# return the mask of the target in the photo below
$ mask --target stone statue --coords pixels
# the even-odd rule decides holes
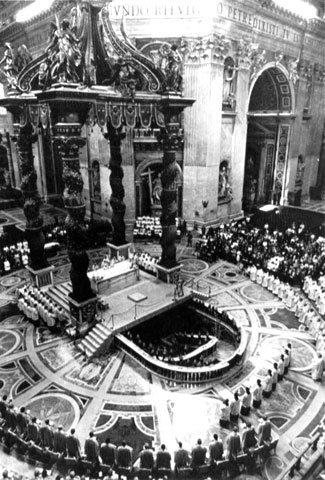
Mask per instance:
[[[19,73],[33,60],[32,56],[27,47],[24,43],[17,48],[16,60],[15,63],[18,71]]]
[[[235,66],[233,64],[229,64],[224,67],[223,89],[223,96],[222,100],[223,104],[227,104],[233,107],[234,103],[235,92],[234,87],[234,83],[236,71]]]
[[[165,84],[167,90],[176,91],[180,91],[181,88],[182,78],[181,72],[182,68],[182,59],[178,51],[178,46],[174,44],[171,47],[167,44],[163,44],[159,51],[159,57],[157,62],[158,66],[164,70],[166,79]]]
[[[155,204],[160,204],[161,200],[162,187],[161,174],[162,173],[158,173],[158,176],[154,179],[153,184],[152,197],[154,205]]]
[[[60,25],[57,19],[57,24],[52,22],[50,25],[50,40],[46,49],[47,61],[42,63],[40,67],[39,78],[39,82],[41,86],[45,87],[54,81],[58,81],[63,83],[70,82],[74,82],[79,83],[82,79],[82,55],[79,46],[79,40],[76,35],[75,28],[70,29],[70,23],[67,19],[63,19]]]
[[[7,42],[5,44],[5,50],[4,55],[0,62],[0,67],[2,71],[6,77],[9,90],[10,89],[16,88],[17,82],[18,70],[15,63],[15,54],[13,49],[11,43]]]
[[[119,58],[114,66],[114,71],[111,78],[110,82],[114,83],[117,88],[124,94],[134,99],[135,95],[136,87],[138,87],[142,84],[139,75],[133,67],[132,58],[128,53],[123,57]]]
[[[230,185],[228,179],[228,171],[227,166],[223,165],[222,164],[219,173],[218,193],[218,197],[226,197],[228,194],[230,190]]]

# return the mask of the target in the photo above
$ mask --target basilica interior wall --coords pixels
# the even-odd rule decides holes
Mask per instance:
[[[157,41],[178,44],[184,60],[183,81],[183,95],[195,99],[194,105],[184,111],[184,160],[181,166],[184,178],[182,215],[189,223],[218,222],[226,216],[236,217],[242,213],[243,184],[244,180],[247,136],[247,118],[250,96],[250,86],[266,63],[280,66],[292,88],[294,110],[286,122],[292,127],[287,155],[286,193],[294,191],[297,185],[297,176],[301,167],[298,161],[299,155],[303,157],[302,195],[308,195],[309,189],[316,181],[321,140],[325,115],[325,92],[323,79],[319,72],[313,71],[311,76],[311,66],[323,63],[324,41],[315,33],[303,31],[303,27],[293,18],[262,8],[256,13],[256,4],[251,0],[247,3],[241,0],[235,3],[227,1],[216,2],[208,16],[202,17],[201,6],[167,9],[163,6],[149,8],[150,14],[146,14],[139,6],[128,12],[127,23],[127,33],[135,44],[141,48],[151,43],[156,45],[151,52],[151,59],[157,54]],[[87,137],[86,153],[81,155],[81,169],[84,182],[84,198],[89,216],[94,212],[107,217],[111,217],[109,173],[109,145],[98,125],[94,125],[84,133]],[[132,132],[128,131],[122,145],[126,215],[126,223],[131,224],[136,216],[136,200],[135,173],[141,161],[149,161],[154,151],[143,151],[137,161]],[[52,18],[42,17],[16,30],[14,41],[16,45],[23,42],[29,46],[33,56],[41,54],[48,40],[49,21],[55,19],[52,12]],[[223,100],[225,84],[224,60],[230,55],[236,63],[235,80],[231,86],[234,103],[224,109]],[[38,186],[43,196],[47,195],[46,181],[41,160],[42,149],[35,149],[35,166],[38,176]],[[219,197],[220,166],[225,160],[228,165],[227,176],[231,193]],[[92,202],[93,161],[98,161],[100,185],[97,202]],[[122,1],[111,4],[114,26],[118,30],[122,9]],[[15,175],[19,180],[16,151],[13,145]],[[65,17],[70,7],[65,5],[59,16]],[[294,59],[301,59],[300,71],[294,64]],[[207,207],[203,207],[202,201],[209,201]],[[260,182],[264,182],[261,171]]]

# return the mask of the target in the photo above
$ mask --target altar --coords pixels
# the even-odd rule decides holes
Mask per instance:
[[[105,293],[108,289],[112,292],[113,288],[115,292],[118,289],[122,289],[133,284],[137,282],[137,271],[133,267],[129,259],[124,261],[116,262],[113,266],[100,268],[93,271],[88,272],[88,276],[90,280],[91,286],[94,292],[101,294]]]

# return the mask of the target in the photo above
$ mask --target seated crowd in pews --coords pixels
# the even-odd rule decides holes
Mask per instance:
[[[146,240],[150,241],[155,240],[159,240],[162,235],[162,227],[159,217],[141,216],[143,217],[137,217],[134,227],[133,234],[134,240]],[[182,232],[182,223],[181,219],[177,217],[176,219],[177,239],[180,239]]]
[[[223,224],[213,229],[212,226],[195,246],[197,257],[210,262],[214,262],[219,258],[242,265],[245,269],[252,266],[270,273],[277,277],[282,281],[302,286],[306,276],[310,276],[314,280],[325,274],[325,238],[317,236],[307,231],[303,224],[298,227],[294,224],[283,232],[276,230],[271,232],[267,224],[262,228],[255,228],[247,220],[232,222],[228,224]]]
[[[12,242],[11,244],[0,246],[0,275],[5,275],[20,269],[29,264],[29,249],[28,244],[25,240],[21,242]]]
[[[57,428],[48,417],[43,421],[31,416],[26,407],[15,408],[13,401],[5,395],[0,399],[0,437],[5,447],[10,449],[15,445],[18,450],[31,458],[40,461],[44,466],[44,471],[37,468],[35,478],[62,479],[62,476],[54,477],[51,473],[55,464],[58,471],[69,469],[70,480],[77,475],[99,475],[101,479],[105,473],[110,478],[114,470],[120,475],[130,475],[132,471],[134,479],[145,471],[152,473],[154,478],[168,478],[173,472],[177,475],[183,472],[187,473],[189,478],[203,470],[207,474],[215,476],[225,467],[233,474],[239,473],[239,465],[243,464],[246,472],[252,474],[256,472],[257,462],[265,459],[276,448],[277,440],[273,439],[271,423],[267,417],[260,417],[256,428],[248,419],[251,408],[259,408],[261,401],[257,401],[247,388],[239,401],[236,392],[232,401],[224,401],[220,411],[220,423],[225,441],[222,441],[216,432],[207,447],[203,445],[201,439],[189,450],[183,447],[182,442],[178,442],[178,448],[171,454],[163,443],[156,452],[147,442],[140,453],[135,457],[132,447],[123,439],[117,447],[109,438],[99,441],[92,430],[82,445],[74,429],[67,433],[60,424]]]

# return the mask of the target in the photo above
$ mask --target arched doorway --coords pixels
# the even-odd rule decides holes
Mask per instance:
[[[162,189],[161,181],[162,163],[162,159],[154,159],[150,160],[145,160],[137,167],[135,174],[136,196],[136,216],[161,216],[161,208],[160,197]],[[183,179],[183,174],[180,165],[177,163],[178,173],[175,181],[177,192],[177,217],[182,217],[182,201]]]
[[[257,206],[269,203],[278,204],[282,203],[286,179],[287,161],[288,148],[290,135],[290,117],[294,110],[294,101],[293,88],[284,66],[272,64],[264,67],[251,86],[250,97],[248,112],[248,122],[245,169],[243,192],[243,208],[244,212],[250,212]]]

